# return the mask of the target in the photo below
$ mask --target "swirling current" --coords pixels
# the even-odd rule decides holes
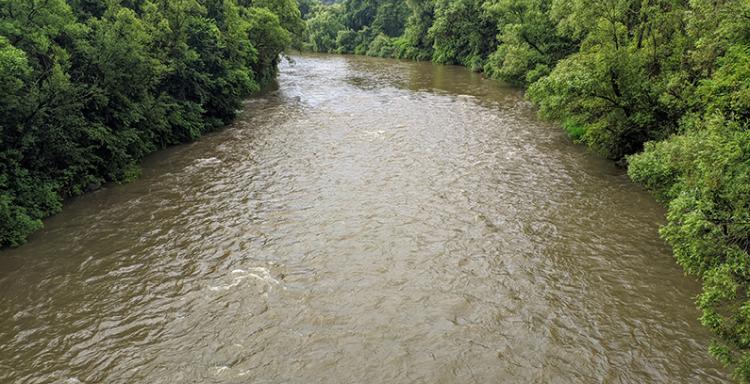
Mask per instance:
[[[572,143],[557,126],[540,121],[520,91],[456,67],[349,56],[300,55],[283,64],[276,86],[249,100],[235,123],[194,143],[161,151],[145,160],[142,177],[131,184],[110,186],[72,201],[23,247],[0,252],[0,383],[704,383],[727,382],[728,373],[706,354],[711,335],[699,325],[694,300],[700,286],[684,275],[657,234],[664,210],[614,165]]]

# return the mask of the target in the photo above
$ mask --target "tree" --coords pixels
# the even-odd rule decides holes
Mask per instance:
[[[491,54],[483,70],[489,75],[509,82],[524,85],[533,83],[540,78],[550,73],[558,61],[576,52],[578,48],[579,42],[569,36],[561,35],[557,30],[557,25],[550,12],[552,0],[494,0],[486,2],[484,6],[490,16],[496,21],[499,31],[497,36],[498,44],[496,51]]]
[[[662,235],[673,248],[675,256],[686,272],[703,279],[703,290],[697,301],[702,312],[701,321],[720,338],[711,348],[712,354],[725,364],[735,368],[735,377],[742,382],[750,382],[750,299],[748,292],[750,281],[750,111],[750,85],[746,80],[750,75],[750,26],[741,19],[750,19],[750,4],[728,1],[721,2],[693,1],[688,32],[696,42],[696,47],[687,57],[693,76],[708,75],[690,95],[694,100],[691,104],[699,107],[681,119],[680,133],[666,140],[647,143],[644,152],[630,158],[629,174],[636,181],[646,186],[668,205],[667,225],[662,228]]]
[[[461,64],[473,70],[481,70],[488,53],[494,50],[496,46],[495,36],[497,28],[493,20],[486,15],[482,7],[483,2],[479,0],[437,0],[435,4],[435,15],[433,24],[428,32],[429,36],[434,43],[433,61],[448,64]]]
[[[670,1],[611,0],[601,1],[579,0],[572,3],[573,9],[557,24],[571,39],[582,38],[580,50],[559,62],[551,73],[529,87],[529,96],[538,104],[544,116],[563,121],[568,129],[576,138],[616,161],[641,150],[646,141],[665,138],[676,130],[677,121],[686,107],[668,97],[680,91],[669,89],[673,71],[680,71],[679,64],[690,46],[681,32],[681,8],[673,9]]]
[[[58,211],[63,198],[79,194],[110,181],[126,181],[138,175],[138,160],[148,153],[167,145],[194,139],[206,131],[227,124],[241,106],[241,100],[274,78],[280,53],[291,44],[293,34],[301,31],[302,22],[295,1],[179,0],[116,0],[101,2],[82,0],[5,0],[0,3],[0,79],[2,86],[0,159],[0,245],[19,245],[30,232],[41,226],[41,219]]]

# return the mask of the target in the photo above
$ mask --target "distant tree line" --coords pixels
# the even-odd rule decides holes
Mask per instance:
[[[725,364],[732,366],[739,381],[750,382],[750,33],[750,0],[345,0],[341,1],[291,0],[0,0],[0,246],[17,245],[41,225],[41,219],[60,210],[62,200],[112,181],[127,181],[137,176],[139,159],[162,147],[192,140],[232,120],[244,99],[276,76],[280,52],[298,42],[312,51],[350,53],[456,64],[526,88],[528,98],[537,104],[543,117],[559,121],[573,139],[628,167],[630,177],[653,191],[668,207],[667,223],[661,231],[685,271],[703,280],[703,290],[697,299],[702,322],[719,337],[710,352]]]
[[[696,302],[702,312],[701,321],[719,337],[710,352],[726,365],[734,366],[737,379],[750,383],[750,34],[750,0],[348,0],[328,6],[309,0],[301,0],[306,26],[305,47],[313,51],[363,54],[375,56],[423,60],[462,65],[496,79],[527,87],[527,97],[537,104],[543,117],[559,121],[573,139],[628,167],[630,178],[652,190],[668,207],[668,223],[660,232],[687,273],[702,278],[703,290]]]
[[[154,150],[173,144],[189,141],[230,121],[241,106],[241,100],[275,77],[280,54],[304,29],[298,5],[290,0],[0,0],[0,246],[19,245],[33,231],[41,227],[41,219],[60,210],[62,200],[99,187],[104,182],[131,180],[138,174],[138,161]]]

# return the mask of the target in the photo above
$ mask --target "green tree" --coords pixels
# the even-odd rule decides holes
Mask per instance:
[[[550,12],[552,4],[552,0],[494,0],[485,2],[484,6],[490,16],[496,21],[499,31],[497,36],[498,44],[497,49],[490,56],[484,70],[490,76],[514,83],[524,85],[533,83],[540,78],[550,73],[558,61],[576,52],[578,48],[578,42],[572,38],[558,33],[557,25]]]
[[[0,80],[2,84],[0,166],[0,245],[18,245],[31,232],[41,226],[41,219],[58,211],[63,198],[79,194],[110,181],[126,181],[138,174],[137,163],[144,155],[166,145],[194,139],[204,132],[227,123],[241,106],[241,100],[274,77],[280,53],[291,44],[293,34],[301,32],[302,21],[295,1],[177,0],[115,0],[100,2],[80,0],[1,0],[0,5]]]
[[[395,43],[399,48],[397,56],[401,58],[405,58],[421,60],[427,60],[432,57],[434,41],[430,37],[429,32],[434,20],[434,4],[433,0],[407,0],[406,3],[410,11],[402,37]]]
[[[690,47],[689,42],[681,32],[682,9],[674,8],[671,0],[612,0],[602,1],[579,0],[565,4],[570,7],[557,26],[572,39],[583,38],[579,51],[560,61],[551,73],[529,87],[529,96],[538,104],[544,116],[562,121],[575,137],[610,158],[617,160],[641,150],[645,141],[663,139],[675,131],[677,123],[686,106],[669,97],[680,90],[670,89],[673,71],[679,71],[681,60]],[[577,25],[585,20],[586,25]]]
[[[435,4],[435,12],[434,21],[428,33],[434,44],[433,60],[438,63],[453,64],[461,64],[472,70],[481,70],[488,54],[496,48],[495,36],[497,28],[493,21],[482,9],[483,1],[479,0],[437,0]]]
[[[685,76],[707,76],[689,96],[695,109],[681,118],[680,133],[665,140],[648,143],[643,153],[631,157],[628,171],[631,177],[655,192],[658,197],[668,204],[668,223],[662,229],[662,235],[673,248],[676,259],[688,273],[703,278],[703,290],[697,301],[702,312],[701,321],[720,338],[711,348],[712,354],[727,365],[735,367],[735,377],[742,382],[750,382],[750,260],[750,106],[750,24],[743,20],[750,20],[750,5],[746,2],[720,1],[693,1],[686,25],[689,34],[696,43],[695,47],[685,58],[692,68]]]
[[[344,31],[346,28],[343,24],[340,7],[327,7],[314,14],[311,18],[306,21],[307,39],[310,49],[316,52],[335,52],[338,48],[344,44],[337,41],[339,33]],[[350,48],[353,50],[354,46]]]

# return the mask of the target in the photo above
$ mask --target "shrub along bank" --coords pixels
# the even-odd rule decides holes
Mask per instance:
[[[668,223],[660,231],[686,272],[703,280],[703,290],[696,302],[702,311],[701,321],[718,336],[710,352],[724,363],[733,367],[739,381],[750,382],[750,128],[750,0],[347,0],[328,6],[309,0],[302,0],[306,29],[305,47],[314,51],[365,54],[375,56],[423,60],[462,65],[486,75],[528,88],[527,96],[539,106],[541,116],[559,121],[572,137],[601,154],[628,166],[630,178],[652,190],[668,207]]]
[[[0,185],[0,246],[19,245],[33,231],[41,227],[41,219],[59,211],[64,198],[77,195],[111,181],[128,181],[137,175],[139,161],[144,155],[169,145],[189,141],[230,121],[241,106],[241,100],[275,77],[280,54],[304,28],[296,2],[291,0],[0,0]]]

